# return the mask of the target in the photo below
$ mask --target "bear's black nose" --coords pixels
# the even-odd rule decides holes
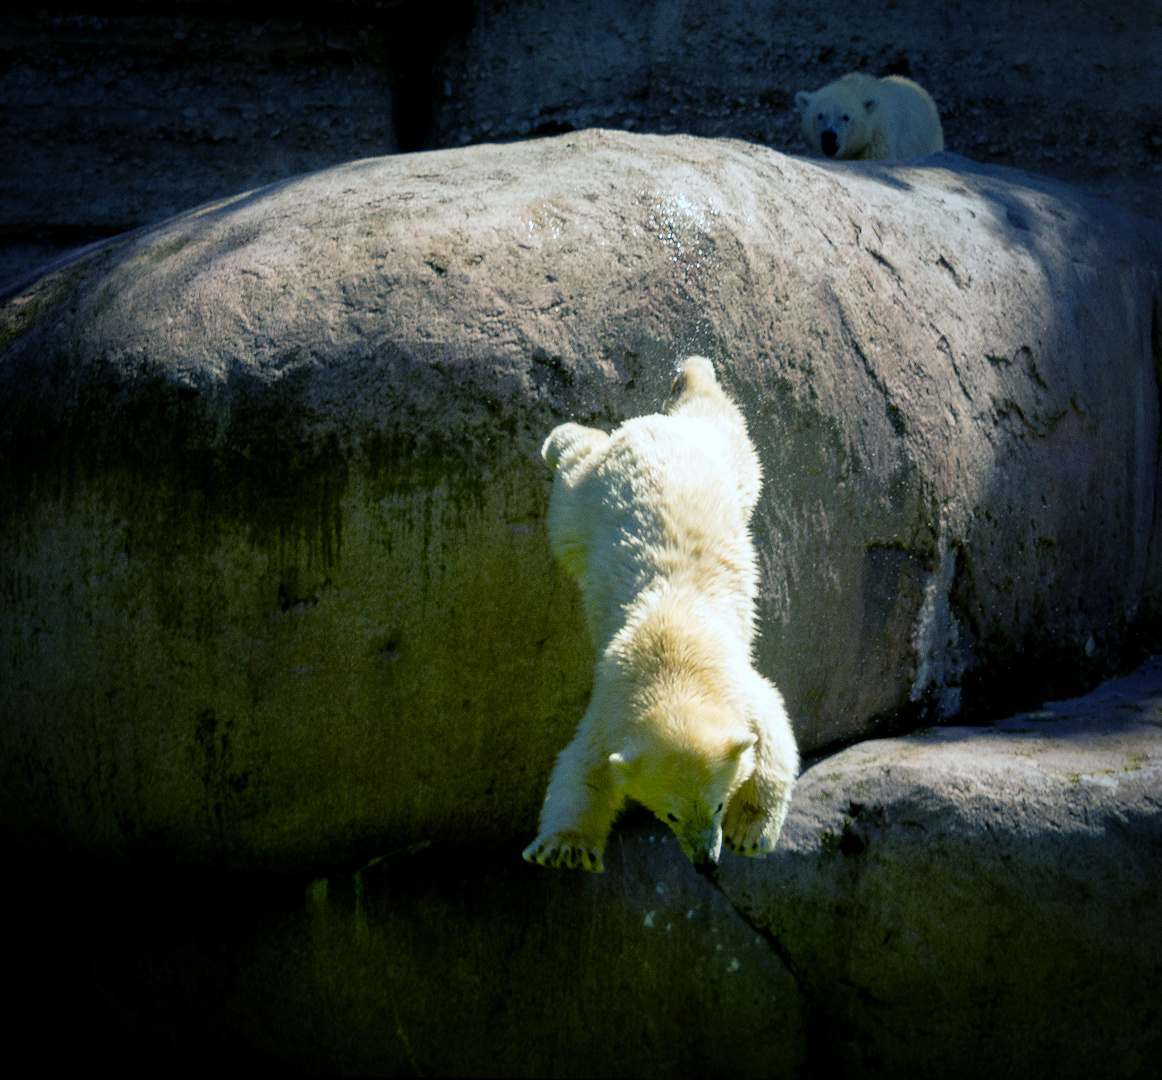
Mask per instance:
[[[824,130],[821,134],[821,144],[823,152],[829,157],[834,156],[838,148],[838,142],[837,135],[834,131],[828,130]]]

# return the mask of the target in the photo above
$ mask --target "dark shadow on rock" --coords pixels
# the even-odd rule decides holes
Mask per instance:
[[[145,238],[160,231],[170,232],[175,225],[210,224],[226,213],[231,213],[254,201],[268,196],[301,180],[302,176],[288,178],[223,199],[193,208],[170,218],[98,240],[57,256],[39,265],[22,276],[7,283],[0,291],[0,303],[19,295],[43,280],[79,266],[86,261],[103,253],[112,252],[128,243]]]
[[[263,1062],[303,1071],[439,1075],[583,1076],[787,1076],[796,1073],[804,1053],[797,989],[780,962],[715,889],[697,877],[666,830],[639,817],[614,833],[603,876],[525,865],[515,847],[473,850],[436,848],[390,856],[363,870],[322,879],[111,872],[84,866],[21,874],[9,909],[33,940],[52,938],[53,970],[71,986],[64,1010],[95,1000],[110,1031],[103,1040],[193,1061],[224,1060]],[[36,979],[45,955],[29,947],[13,976]],[[84,904],[72,900],[78,876],[85,877]],[[58,922],[66,907],[73,912],[67,927]]]

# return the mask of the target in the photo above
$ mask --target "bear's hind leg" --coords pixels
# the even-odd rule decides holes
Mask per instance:
[[[581,729],[572,743],[558,756],[541,813],[538,836],[523,852],[524,860],[544,866],[587,869],[596,872],[603,872],[603,850],[614,818],[622,803],[621,791],[604,751],[582,736],[586,720],[582,720]]]

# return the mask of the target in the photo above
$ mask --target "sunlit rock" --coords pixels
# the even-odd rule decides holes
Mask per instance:
[[[602,426],[657,409],[682,355],[707,354],[745,413],[767,477],[753,526],[762,568],[757,666],[783,689],[804,751],[870,732],[880,724],[994,709],[1008,696],[1094,681],[1156,608],[1160,229],[1059,186],[945,155],[894,165],[819,164],[743,143],[593,131],[554,139],[355,162],[196,210],[63,267],[0,307],[0,788],[6,828],[35,847],[245,866],[318,867],[416,841],[528,840],[550,767],[586,703],[593,662],[576,592],[552,562],[542,526],[551,478],[536,453],[546,433],[565,418]]]

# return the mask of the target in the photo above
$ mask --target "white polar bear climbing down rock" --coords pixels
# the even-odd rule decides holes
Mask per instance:
[[[935,103],[926,91],[910,79],[894,75],[880,79],[858,73],[851,73],[813,93],[798,91],[795,101],[801,113],[803,136],[812,148],[828,157],[843,159],[888,160],[938,152],[944,149],[942,126]]]
[[[720,388],[709,360],[691,356],[679,374],[663,413],[629,420],[611,434],[569,422],[552,430],[541,452],[556,472],[547,522],[553,552],[582,589],[588,622],[598,655],[592,699],[573,740],[557,758],[540,818],[539,834],[523,856],[542,865],[603,869],[602,855],[612,823],[627,797],[638,800],[674,830],[688,859],[703,872],[717,863],[721,845],[752,856],[771,851],[782,825],[798,769],[798,753],[779,692],[751,666],[757,569],[748,524],[762,485],[759,463],[739,410]]]

